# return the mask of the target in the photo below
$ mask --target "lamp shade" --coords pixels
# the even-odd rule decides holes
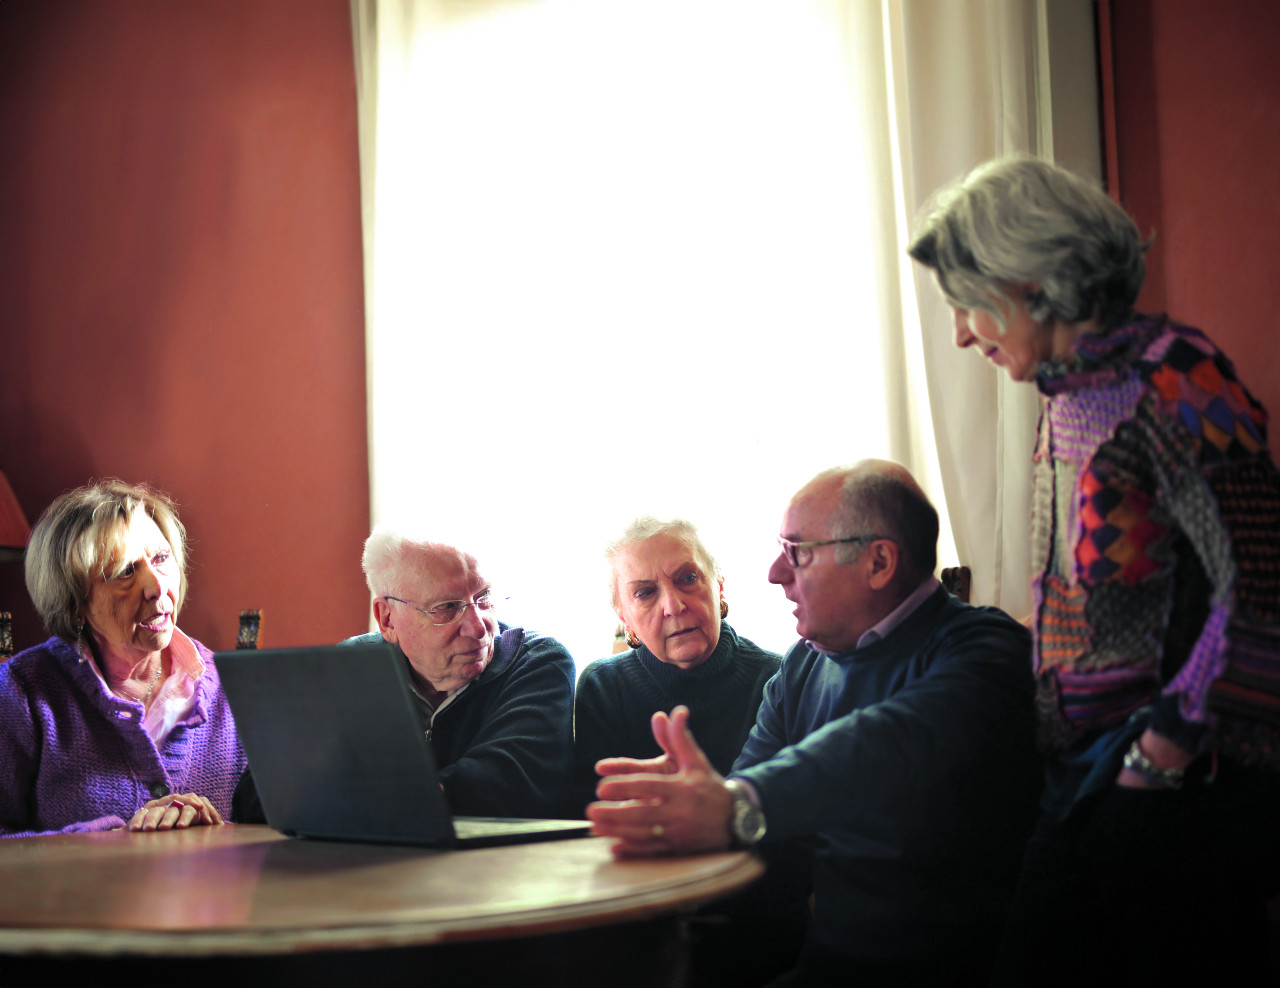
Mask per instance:
[[[30,527],[9,483],[3,472],[0,472],[0,559],[20,559],[30,537]]]

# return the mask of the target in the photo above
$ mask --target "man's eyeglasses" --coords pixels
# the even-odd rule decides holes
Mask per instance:
[[[383,595],[384,599],[401,602],[427,616],[434,625],[440,626],[452,624],[459,620],[468,608],[473,607],[479,612],[488,612],[501,600],[487,591],[471,601],[457,600],[441,602],[429,608],[422,608],[404,599],[389,595]]]
[[[888,537],[872,534],[863,534],[837,539],[795,542],[779,536],[777,541],[782,548],[783,553],[791,565],[795,568],[801,568],[807,565],[812,561],[815,547],[826,545],[846,543],[860,543],[865,544]]]

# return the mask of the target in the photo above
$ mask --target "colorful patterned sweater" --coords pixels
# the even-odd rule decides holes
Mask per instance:
[[[1191,751],[1211,748],[1244,762],[1280,768],[1280,483],[1267,448],[1266,412],[1239,382],[1230,362],[1202,333],[1160,317],[1139,317],[1114,331],[1078,340],[1071,364],[1041,366],[1037,383],[1046,397],[1036,455],[1033,544],[1035,655],[1042,742],[1051,750],[1078,752],[1146,707],[1143,723]]]

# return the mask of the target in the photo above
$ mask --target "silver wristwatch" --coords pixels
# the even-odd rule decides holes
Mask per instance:
[[[763,812],[754,799],[752,790],[740,780],[731,778],[724,782],[732,801],[732,815],[730,821],[730,829],[736,845],[746,847],[753,847],[766,833],[766,820]]]

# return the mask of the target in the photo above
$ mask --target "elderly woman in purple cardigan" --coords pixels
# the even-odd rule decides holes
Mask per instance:
[[[246,761],[209,651],[175,627],[186,588],[185,531],[169,498],[145,486],[108,480],[64,493],[49,506],[35,526],[26,558],[26,581],[31,597],[53,637],[0,665],[0,838],[124,828],[147,831],[221,824]]]

